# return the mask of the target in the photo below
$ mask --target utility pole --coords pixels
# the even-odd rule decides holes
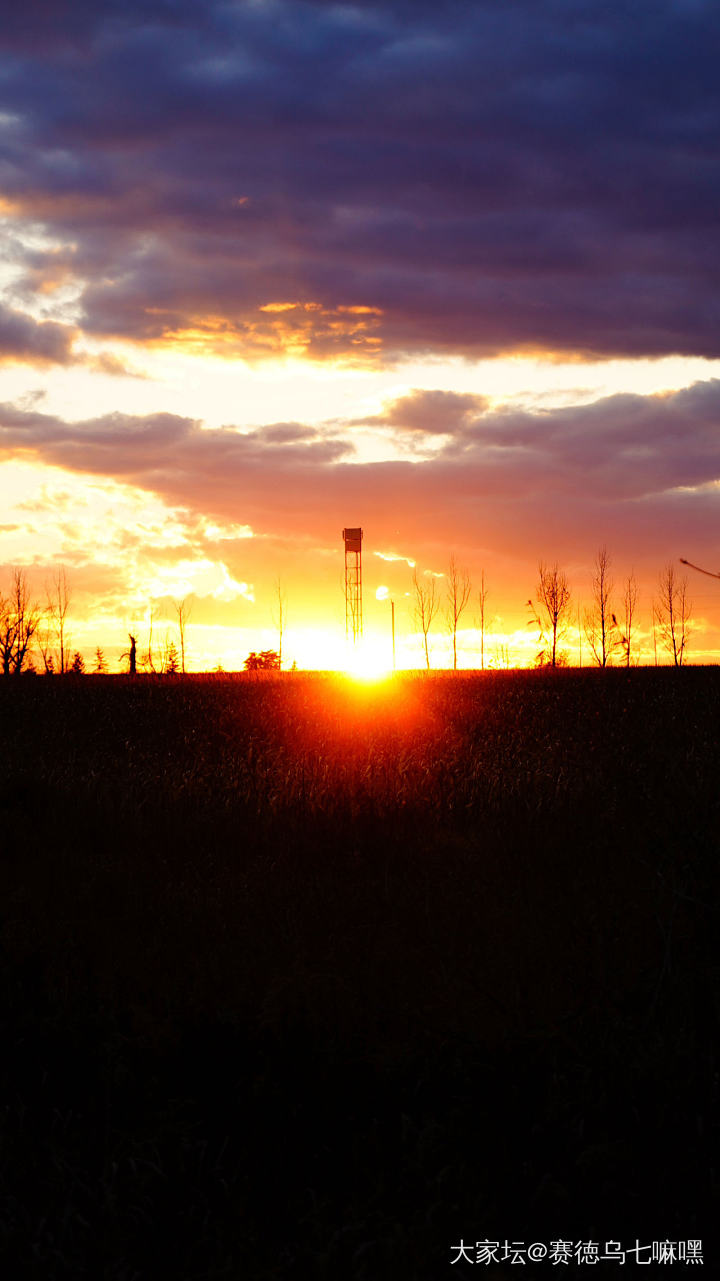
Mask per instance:
[[[396,669],[396,657],[395,634],[395,602],[391,597],[391,616],[392,638],[393,668],[394,672]]]

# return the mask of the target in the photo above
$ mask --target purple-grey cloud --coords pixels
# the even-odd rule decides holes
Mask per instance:
[[[357,425],[391,427],[406,432],[440,435],[454,434],[461,431],[487,408],[488,400],[481,395],[440,390],[427,390],[415,389],[386,405],[380,414],[358,421]]]
[[[123,480],[160,496],[167,503],[217,520],[252,526],[260,534],[323,545],[330,530],[340,530],[350,519],[372,529],[374,547],[439,550],[451,543],[469,550],[490,547],[509,555],[571,553],[575,547],[600,541],[625,542],[639,554],[667,555],[674,545],[684,555],[691,540],[717,559],[720,543],[707,530],[719,528],[720,504],[720,381],[714,380],[663,396],[614,395],[588,405],[529,413],[494,409],[461,420],[441,450],[430,458],[368,464],[357,462],[344,432],[342,437],[298,424],[275,424],[244,434],[231,427],[205,429],[197,421],[165,413],[138,418],[117,414],[74,424],[37,411],[0,406],[0,455],[27,456],[70,470]],[[427,412],[437,411],[437,393],[427,393]],[[422,418],[422,393],[415,393],[411,401]]]
[[[0,301],[0,362],[19,361],[37,365],[68,364],[72,358],[73,329],[65,325],[50,321],[36,321],[31,317],[17,310],[3,306]]]
[[[718,354],[718,267],[715,223],[720,194],[720,96],[714,53],[720,34],[720,12],[709,3],[564,0],[435,5],[394,0],[360,6],[304,2],[167,4],[138,0],[72,5],[42,0],[41,23],[18,11],[2,24],[3,189],[17,217],[34,217],[72,250],[72,270],[83,285],[83,327],[89,334],[161,341],[206,324],[208,345],[257,357],[293,341],[318,358],[387,359],[406,353],[486,354],[508,349],[551,349],[593,355]],[[35,289],[43,254],[28,254],[26,289]],[[297,304],[293,312],[262,311],[277,301]]]

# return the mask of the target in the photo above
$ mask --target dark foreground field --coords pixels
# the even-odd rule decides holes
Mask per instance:
[[[706,1275],[718,1275],[718,929],[720,801],[720,669],[650,670],[413,677],[366,690],[328,678],[220,679],[30,678],[0,682],[4,770],[0,786],[2,957],[2,1228],[7,1277],[140,1279],[317,1277],[327,1281],[470,1277],[477,1265],[451,1263],[451,1246],[487,1238],[522,1242],[704,1240]],[[622,1276],[635,1270],[631,1255],[625,1268],[602,1261],[591,1276]],[[515,1276],[508,1264],[480,1275]]]

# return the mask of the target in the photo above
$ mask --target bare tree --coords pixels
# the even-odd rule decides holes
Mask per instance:
[[[537,660],[554,668],[561,662],[561,656],[558,648],[567,630],[571,594],[565,573],[559,569],[556,563],[551,569],[542,562],[539,565],[538,598],[537,607],[531,598],[527,604],[532,609],[533,621],[539,628],[541,649]]]
[[[615,614],[611,611],[610,600],[613,584],[610,574],[610,560],[606,547],[599,548],[596,558],[592,582],[593,602],[592,608],[585,612],[584,629],[595,663],[604,669],[611,663],[612,655],[622,644]]]
[[[625,665],[629,668],[631,664],[632,641],[638,597],[638,589],[636,579],[632,571],[625,582],[623,599],[624,613],[624,619],[620,634],[620,642],[624,651]],[[612,615],[613,622],[618,626],[616,618]]]
[[[120,661],[128,659],[128,672],[130,676],[135,676],[137,672],[137,647],[136,638],[131,634],[129,634],[130,646],[129,650],[120,655]]]
[[[447,582],[448,586],[447,595],[448,606],[447,611],[447,621],[452,636],[453,650],[453,670],[457,670],[457,633],[461,617],[466,608],[470,598],[471,590],[471,580],[468,570],[459,568],[453,554],[451,555]]]
[[[273,621],[278,631],[278,647],[277,651],[278,659],[278,667],[282,669],[282,660],[283,640],[287,617],[287,597],[282,585],[280,577],[277,577],[275,588],[276,609],[273,613]]]
[[[190,620],[192,612],[192,602],[186,597],[181,601],[175,601],[174,604],[177,620],[180,644],[181,669],[183,676],[186,672],[185,662],[186,660],[185,631],[186,627]]]
[[[3,675],[8,676],[13,670],[13,658],[15,645],[16,623],[12,607],[12,600],[10,596],[0,595],[0,663]]]
[[[61,567],[55,574],[51,586],[46,586],[47,610],[57,649],[57,669],[62,675],[69,670],[70,643],[67,633],[67,617],[71,600],[65,568]]]
[[[506,643],[501,643],[495,646],[495,667],[509,669],[511,665],[510,658],[509,648]]]
[[[15,645],[14,671],[17,675],[22,671],[27,659],[31,644],[42,617],[42,611],[37,602],[30,602],[28,595],[28,587],[25,571],[15,569],[13,573],[13,583],[11,599],[15,617],[16,634]]]
[[[437,592],[435,576],[430,575],[426,582],[421,582],[417,574],[417,569],[413,570],[413,583],[415,595],[414,612],[414,620],[417,626],[418,630],[422,631],[427,670],[430,670],[430,663],[428,637],[431,625],[440,607],[440,602]]]
[[[149,612],[149,625],[148,646],[146,651],[141,660],[142,669],[146,672],[154,674],[156,670],[152,652],[153,646],[153,630],[155,614],[154,608],[151,604]]]
[[[689,636],[692,605],[687,596],[688,582],[686,576],[678,580],[673,563],[669,562],[660,575],[659,586],[659,598],[654,607],[654,617],[664,645],[673,658],[674,665],[678,667],[685,664]]]
[[[484,642],[486,626],[486,610],[487,590],[485,580],[484,567],[481,571],[480,586],[478,597],[480,612],[479,620],[480,624],[481,648],[481,669],[484,670]]]
[[[0,666],[4,675],[20,674],[27,661],[31,645],[42,619],[42,612],[39,605],[29,600],[27,578],[24,570],[14,569],[11,592],[8,597],[0,596]]]
[[[53,652],[53,642],[54,634],[51,622],[45,613],[41,619],[36,632],[36,642],[42,661],[44,673],[52,675],[55,671],[55,660]]]

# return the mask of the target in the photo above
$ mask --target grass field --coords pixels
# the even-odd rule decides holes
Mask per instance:
[[[710,1240],[720,1213],[718,1113],[720,766],[720,668],[448,674],[365,687],[328,676],[153,678],[24,678],[0,682],[3,772],[0,786],[3,1082],[2,1230],[8,1278],[314,1278],[411,1281],[448,1275],[452,1245],[463,1239],[690,1239]]]

